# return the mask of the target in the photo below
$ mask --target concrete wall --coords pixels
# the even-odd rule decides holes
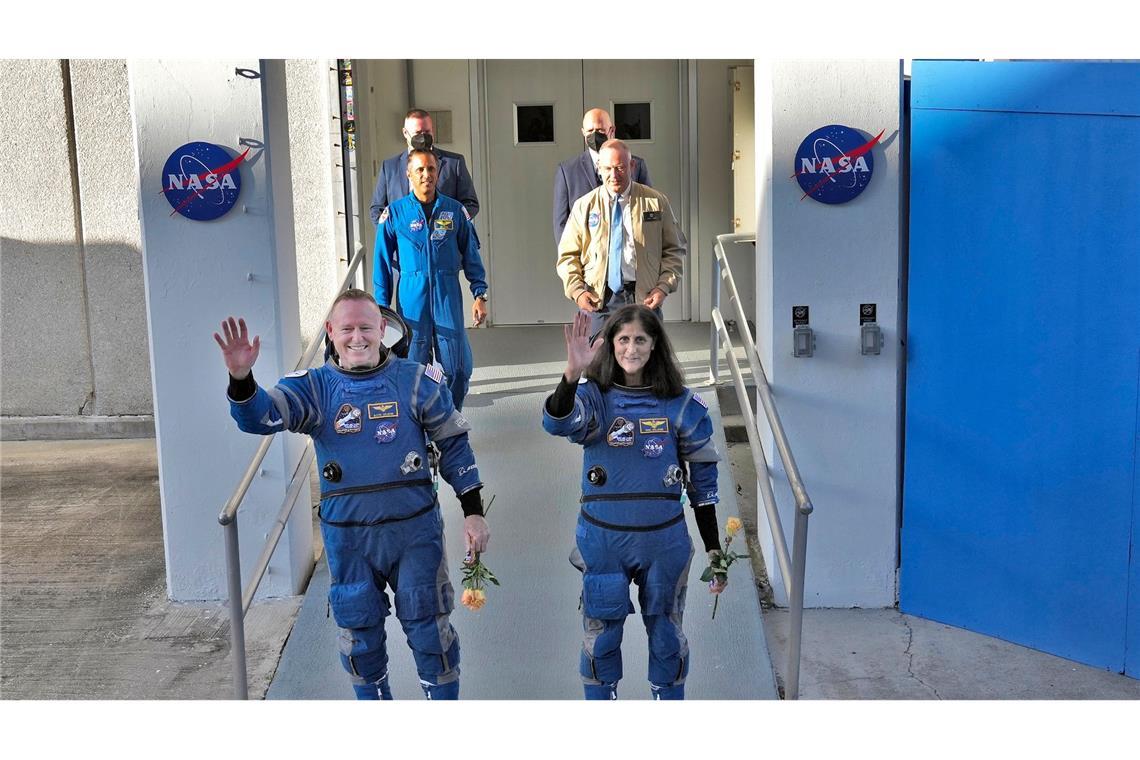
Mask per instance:
[[[225,395],[226,371],[212,334],[227,315],[244,316],[262,345],[254,376],[267,385],[292,368],[300,352],[296,264],[290,183],[285,66],[280,62],[249,60],[131,60],[129,75],[141,188],[138,199],[141,216],[165,549],[168,595],[178,601],[225,597],[225,561],[217,517],[260,443],[260,438],[239,432],[230,417]],[[179,146],[200,139],[240,152],[243,144],[253,148],[241,167],[242,189],[236,207],[220,219],[199,223],[174,214],[159,189],[166,157]],[[239,513],[243,569],[251,569],[280,507],[303,442],[298,435],[277,435]],[[296,594],[312,566],[311,515],[305,507],[294,511],[286,551],[278,551],[262,587],[265,595]],[[237,69],[261,72],[260,79],[238,75]]]
[[[152,413],[137,211],[134,144],[126,95],[126,71],[124,62],[39,60],[0,62],[0,112],[5,138],[0,144],[0,156],[6,181],[0,184],[0,221],[3,303],[3,430],[6,438],[35,436],[37,428],[76,437],[106,434],[147,434],[149,422],[123,419]]]
[[[815,510],[811,518],[805,601],[808,606],[890,607],[896,600],[899,339],[898,326],[899,260],[899,141],[901,72],[898,60],[878,61],[804,61],[775,63],[771,69],[771,99],[769,104],[757,70],[758,135],[771,128],[771,141],[757,150],[771,149],[771,181],[760,187],[758,222],[771,215],[771,248],[761,253],[757,292],[771,291],[771,299],[758,299],[757,325],[771,324],[771,336],[762,342],[779,411]],[[832,207],[806,198],[791,174],[794,154],[805,136],[823,125],[840,123],[873,135],[885,128],[883,144],[875,149],[874,180],[857,199]],[[808,304],[818,344],[812,358],[792,358],[791,307]],[[881,356],[860,355],[859,303],[876,302],[885,342]],[[792,536],[792,501],[782,469],[776,467],[775,482],[789,544]],[[766,557],[776,590],[782,590],[778,567],[769,546]]]
[[[716,235],[734,232],[731,222],[733,214],[732,137],[732,100],[730,69],[735,66],[752,64],[750,60],[697,60],[697,194],[697,212],[690,241],[690,261],[700,261],[685,274],[692,279],[696,294],[693,321],[709,321],[711,309],[713,242]],[[751,266],[744,271],[733,270],[743,297],[745,292],[751,292]],[[751,247],[740,247],[738,251],[728,250],[734,264],[737,256],[752,251]],[[728,314],[725,318],[736,319],[734,315]]]
[[[337,259],[344,251],[337,247],[337,223],[343,224],[343,219],[336,216],[333,192],[334,181],[341,173],[334,165],[331,145],[329,101],[330,97],[329,66],[336,63],[325,60],[287,60],[286,65],[288,103],[290,163],[297,263],[298,301],[302,342],[305,346],[320,327],[341,278],[338,274]]]
[[[355,104],[357,119],[356,161],[357,165],[357,200],[362,236],[361,243],[367,252],[364,264],[364,287],[371,293],[371,255],[375,242],[375,231],[369,212],[372,194],[383,160],[406,147],[401,131],[405,113],[409,109],[408,100],[406,62],[402,60],[353,60],[353,73]]]
[[[0,256],[3,302],[3,394],[0,404],[4,439],[153,436],[153,409],[139,220],[137,160],[125,60],[0,61],[1,113],[4,138],[0,153],[8,182],[0,183]],[[298,266],[298,303],[301,333],[306,342],[318,327],[339,282],[337,228],[344,220],[335,211],[333,141],[339,137],[330,117],[329,60],[287,61],[292,193]],[[19,328],[36,324],[36,331]]]

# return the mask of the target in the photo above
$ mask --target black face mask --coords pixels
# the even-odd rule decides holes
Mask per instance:
[[[605,142],[609,139],[605,131],[596,130],[589,133],[585,138],[586,144],[591,150],[598,151]]]
[[[419,150],[430,150],[433,145],[433,138],[431,134],[432,133],[423,132],[412,135],[410,142],[412,148]]]

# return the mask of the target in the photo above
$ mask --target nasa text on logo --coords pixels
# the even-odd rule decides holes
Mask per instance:
[[[240,193],[241,184],[240,165],[249,151],[249,147],[235,158],[223,147],[208,142],[191,142],[180,147],[171,153],[163,168],[163,193],[173,209],[171,216],[177,213],[195,221],[206,221],[219,218],[233,208]]]
[[[874,164],[872,149],[882,137],[885,130],[869,140],[859,131],[842,125],[832,124],[813,131],[801,143],[795,155],[793,176],[798,182],[804,193],[800,200],[809,197],[826,204],[840,204],[854,199],[869,185],[873,174]]]

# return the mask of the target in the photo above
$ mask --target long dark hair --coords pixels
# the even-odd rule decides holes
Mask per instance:
[[[613,339],[624,325],[636,321],[653,341],[653,348],[643,371],[643,384],[650,387],[654,395],[663,398],[675,397],[684,391],[683,374],[661,321],[652,310],[642,304],[632,304],[619,307],[605,324],[597,340],[602,341],[598,351],[583,375],[596,382],[602,391],[607,391],[616,383],[625,385],[625,374],[614,356]]]

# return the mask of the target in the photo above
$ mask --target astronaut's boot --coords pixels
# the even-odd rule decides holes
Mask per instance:
[[[616,688],[618,683],[584,684],[584,685],[584,698],[587,700],[617,700]]]
[[[427,699],[432,701],[439,700],[458,700],[459,696],[459,680],[456,679],[447,683],[439,684],[432,684],[421,679],[420,683]]]
[[[386,672],[381,678],[374,682],[362,684],[353,684],[353,688],[356,695],[356,700],[393,700],[393,698],[388,681],[388,675]]]
[[[684,683],[676,684],[657,684],[651,683],[651,698],[656,701],[665,700],[684,700]]]

